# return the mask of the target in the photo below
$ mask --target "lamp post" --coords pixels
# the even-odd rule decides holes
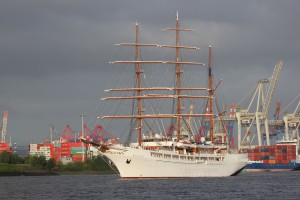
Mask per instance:
[[[80,115],[81,119],[81,121],[82,125],[81,123],[82,127],[82,137],[84,137],[84,125],[83,118],[87,115],[82,114]],[[84,144],[82,141],[82,162],[84,162]]]

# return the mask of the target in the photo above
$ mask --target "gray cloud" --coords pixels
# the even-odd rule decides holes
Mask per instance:
[[[300,46],[298,38],[300,34],[298,9],[300,4],[297,0],[279,1],[241,1],[235,0],[221,1],[172,1],[168,0],[142,1],[135,0],[125,1],[118,0],[106,1],[41,1],[37,0],[17,1],[9,1],[0,2],[0,105],[1,111],[9,110],[8,133],[19,143],[37,142],[47,136],[49,123],[53,123],[61,132],[68,122],[74,130],[80,130],[80,113],[87,114],[86,120],[90,122],[91,127],[96,122],[96,116],[92,116],[93,112],[100,113],[96,106],[99,98],[109,81],[115,67],[107,62],[125,57],[124,53],[112,45],[117,42],[134,42],[134,25],[137,20],[141,25],[141,38],[146,42],[172,43],[169,33],[162,32],[161,28],[174,26],[175,12],[178,8],[183,27],[194,28],[194,32],[190,34],[185,34],[182,39],[189,44],[200,46],[200,58],[201,62],[207,62],[207,46],[211,44],[214,48],[214,66],[223,80],[222,91],[228,104],[239,101],[250,89],[254,87],[258,79],[269,77],[272,73],[274,66],[282,57],[285,61],[274,98],[274,102],[280,100],[285,105],[299,93],[297,80],[300,70],[299,50]],[[155,52],[146,52],[158,56]]]

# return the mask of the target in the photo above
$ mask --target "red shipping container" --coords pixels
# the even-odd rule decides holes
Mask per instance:
[[[282,160],[277,160],[275,161],[279,164],[282,164]]]
[[[76,142],[70,144],[71,147],[81,147],[81,145],[82,147],[82,142],[77,142],[75,143]],[[85,147],[86,145],[87,144],[83,144]]]
[[[286,157],[288,158],[286,159],[288,159],[291,160],[289,159],[295,160],[296,159],[296,155],[290,155]]]
[[[287,153],[288,156],[293,155],[293,156],[296,155],[296,151],[291,151]]]
[[[281,156],[285,155],[281,152],[277,152],[276,154],[275,152],[275,156]]]
[[[282,160],[282,164],[289,164],[290,162],[290,160]]]
[[[261,154],[260,152],[261,156],[269,156],[271,154],[268,152],[261,152]]]
[[[275,159],[278,160],[283,160],[283,156],[275,156]]]
[[[61,147],[70,147],[70,143],[61,143]]]
[[[0,147],[7,147],[10,146],[6,143],[0,143]]]

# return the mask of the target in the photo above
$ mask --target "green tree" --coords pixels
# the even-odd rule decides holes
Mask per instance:
[[[45,156],[39,156],[38,159],[38,165],[39,165],[41,169],[46,169],[47,167],[47,161]]]
[[[101,156],[98,156],[94,158],[93,170],[106,170],[110,169],[110,166],[106,163],[109,163],[108,159],[105,158]]]
[[[73,163],[69,163],[64,166],[64,170],[69,171],[82,171],[83,169],[83,167],[84,163],[79,162],[75,162]]]
[[[15,158],[14,154],[10,152],[4,151],[0,153],[0,163],[3,163],[14,164],[16,159]]]
[[[29,161],[29,165],[30,164],[35,167],[42,169],[46,169],[47,167],[47,161],[45,156],[37,156],[35,155],[31,157]]]
[[[55,169],[56,163],[54,158],[50,158],[47,163],[47,168],[50,172],[54,167]]]

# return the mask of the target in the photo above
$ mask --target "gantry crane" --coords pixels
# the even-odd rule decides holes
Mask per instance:
[[[294,112],[290,114],[289,113],[285,114],[283,118],[285,125],[285,136],[284,140],[287,141],[291,140],[291,141],[296,139],[298,138],[299,140],[298,130],[299,132],[300,118],[300,99],[299,101]]]
[[[4,111],[3,114],[2,130],[1,139],[1,143],[5,143],[6,141],[6,129],[7,125],[8,111]]]
[[[254,134],[251,141],[250,139],[251,127],[256,123],[256,131],[258,139],[258,145],[261,146],[262,144],[261,129],[261,125],[264,125],[265,133],[266,135],[267,145],[270,145],[268,118],[268,114],[270,106],[274,93],[278,79],[278,76],[281,70],[283,62],[281,59],[275,66],[273,74],[271,78],[267,79],[263,79],[258,81],[256,88],[249,105],[246,109],[242,109],[238,105],[239,110],[237,111],[236,116],[238,124],[238,148],[239,150],[243,148],[249,148],[255,136]],[[246,133],[242,142],[242,127],[246,127]],[[256,107],[255,111],[251,110],[255,97],[256,99]],[[264,85],[266,85],[267,92],[265,97],[264,90]],[[247,139],[245,142],[245,137]]]

